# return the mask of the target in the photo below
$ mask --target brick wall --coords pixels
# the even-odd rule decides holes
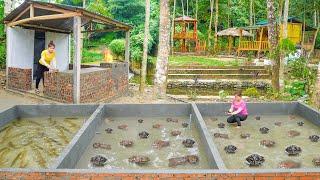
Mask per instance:
[[[120,96],[126,93],[128,89],[127,63],[104,63],[100,66],[105,70],[96,71],[85,73],[81,73],[80,78],[80,102],[85,103],[96,102],[102,100],[110,100],[118,96]],[[68,73],[60,72],[56,73],[46,72],[45,75],[45,82],[44,95],[45,95],[58,101],[62,102],[73,103],[73,98],[72,94],[73,92],[73,80],[72,73]]]
[[[163,173],[159,174],[151,173],[144,174],[140,173],[133,173],[129,174],[123,173],[94,173],[68,172],[61,172],[61,169],[60,172],[4,172],[0,172],[0,179],[24,179],[28,180],[57,179],[72,180],[70,179],[93,180],[104,180],[108,179],[117,180],[123,179],[128,180],[150,180],[152,179],[163,180],[167,179],[172,180],[178,179],[179,180],[187,179],[188,180],[320,180],[320,172],[303,172],[281,173],[200,173],[189,174],[187,173],[176,174],[168,173]]]
[[[11,89],[23,91],[27,91],[31,90],[32,86],[32,69],[25,69],[12,67],[8,67],[8,88]]]

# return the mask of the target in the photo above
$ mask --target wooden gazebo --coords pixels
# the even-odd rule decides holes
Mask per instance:
[[[58,4],[34,1],[27,0],[5,17],[4,22],[7,28],[7,78],[8,76],[8,68],[25,69],[33,69],[33,57],[36,53],[33,52],[33,42],[35,42],[34,34],[37,32],[46,32],[50,33],[51,37],[55,37],[59,43],[65,37],[67,43],[64,43],[65,54],[61,60],[64,61],[63,68],[68,68],[70,60],[69,55],[71,51],[69,40],[70,39],[69,34],[73,34],[74,47],[73,52],[73,103],[80,103],[80,81],[81,59],[81,33],[88,32],[102,32],[125,31],[126,40],[125,51],[125,61],[129,64],[129,50],[130,26],[126,24],[86,10],[82,8]]]
[[[190,42],[195,44],[194,51],[196,52],[205,50],[205,44],[200,44],[200,42],[198,38],[197,27],[197,20],[187,16],[184,16],[174,19],[174,30],[173,39],[176,41],[180,41],[180,46],[179,48],[181,53],[188,52],[189,50],[187,47],[187,43]],[[182,27],[181,28],[181,30],[178,30],[178,26]]]

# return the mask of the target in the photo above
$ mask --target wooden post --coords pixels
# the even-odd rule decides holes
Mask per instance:
[[[262,27],[260,31],[259,45],[259,47],[257,55],[260,60],[260,54],[262,43],[262,39],[264,28]]]
[[[74,49],[73,68],[73,101],[75,104],[79,104],[80,102],[80,79],[81,61],[81,18],[80,16],[75,16],[77,17],[74,17],[73,31],[74,37]]]
[[[130,30],[126,31],[125,36],[125,63],[126,61],[128,68],[127,66],[128,70],[128,77],[129,79],[129,75],[130,59],[130,31],[128,31]]]
[[[237,56],[241,55],[240,54],[241,41],[242,37],[242,29],[240,29],[240,35],[239,40],[238,51]]]
[[[34,17],[34,8],[32,3],[30,6],[30,18]]]
[[[228,36],[228,47],[229,45],[228,51],[229,55],[231,55],[232,41],[232,36]]]

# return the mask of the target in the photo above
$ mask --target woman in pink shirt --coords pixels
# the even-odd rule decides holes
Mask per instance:
[[[243,92],[239,91],[235,93],[235,97],[232,102],[230,110],[228,112],[229,115],[231,115],[227,120],[228,123],[237,123],[238,127],[241,126],[241,121],[245,121],[247,118],[248,114],[246,104],[244,100],[242,98],[242,93]]]

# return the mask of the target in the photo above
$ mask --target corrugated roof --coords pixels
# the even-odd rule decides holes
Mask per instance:
[[[240,29],[238,28],[229,28],[224,30],[223,30],[217,33],[218,36],[228,36],[239,37],[240,35]],[[242,31],[242,36],[246,36],[249,37],[253,36],[250,32],[243,30]]]
[[[132,28],[132,27],[126,24],[116,20],[109,18],[97,13],[86,10],[80,7],[51,3],[35,1],[31,0],[27,0],[23,3],[4,18],[4,22],[6,23],[10,22],[23,13],[21,17],[16,20],[19,20],[29,18],[30,10],[24,12],[31,4],[44,6],[48,9],[41,9],[35,8],[34,10],[35,16],[59,14],[53,10],[49,10],[54,8],[68,11],[73,12],[77,12],[81,14],[82,22],[83,25],[89,22],[97,22],[104,25],[109,29],[115,28],[116,29],[121,29],[128,30]],[[32,25],[49,27],[50,28],[60,29],[64,31],[73,31],[73,18],[67,18],[65,19],[58,19],[42,21],[34,21],[30,22]],[[24,26],[23,25],[18,26]]]
[[[177,22],[182,21],[197,21],[197,20],[192,18],[188,16],[183,16],[181,17],[176,18],[173,20]]]
[[[269,20],[266,19],[262,20],[256,23],[256,26],[257,27],[261,27],[266,26],[268,25],[268,21]],[[288,22],[293,23],[303,23],[303,21],[300,21],[298,18],[294,17],[288,17]],[[306,25],[306,31],[312,31],[316,30],[316,29],[310,26]],[[281,21],[277,20],[278,23]],[[255,27],[255,26],[251,26],[251,27]]]

